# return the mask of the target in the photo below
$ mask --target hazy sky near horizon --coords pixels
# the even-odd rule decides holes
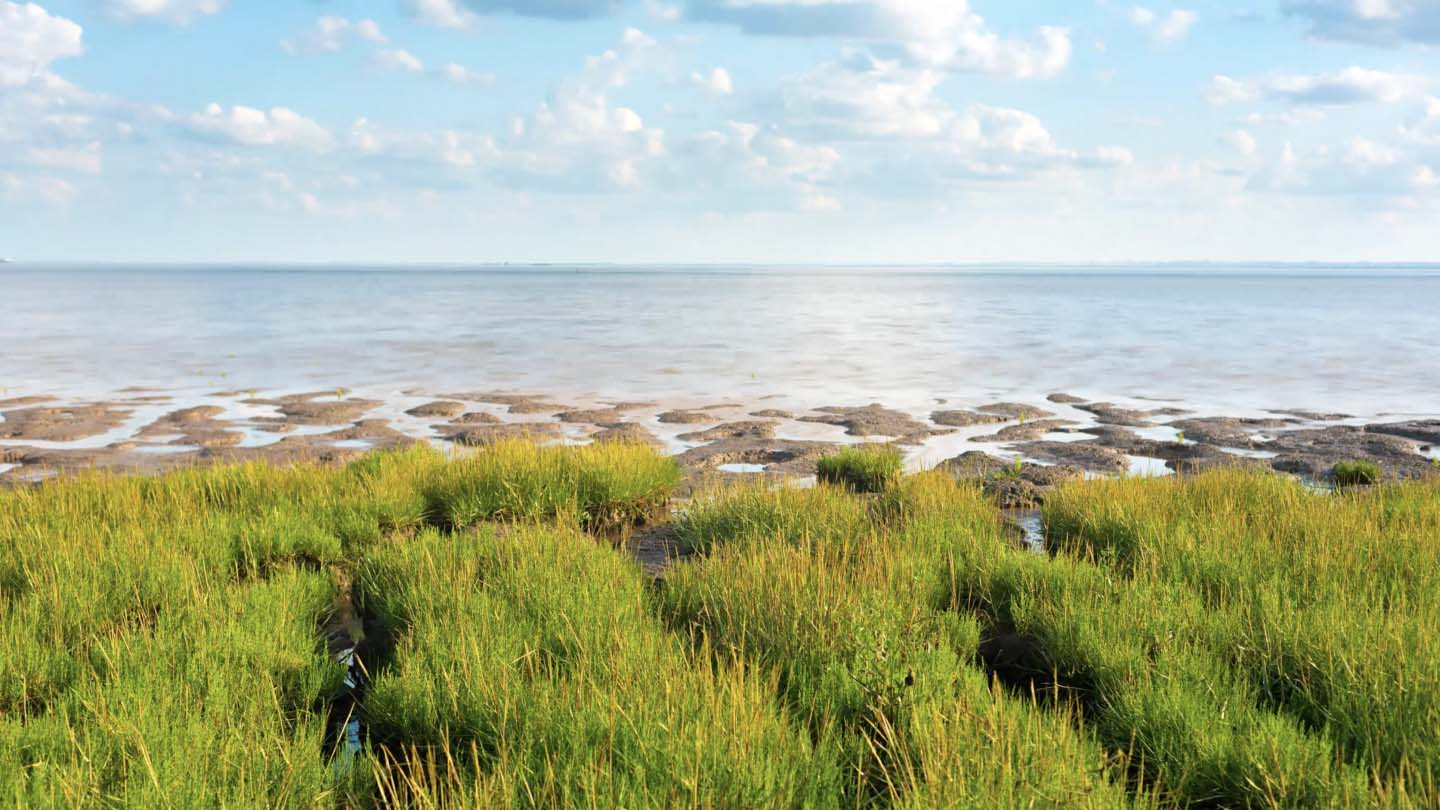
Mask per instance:
[[[46,0],[32,4],[0,0],[0,257],[61,260],[890,262],[1200,260],[1440,260],[1440,0],[1268,0],[1130,4],[1111,0],[300,0]]]

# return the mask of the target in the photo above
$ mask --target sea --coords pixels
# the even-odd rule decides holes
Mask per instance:
[[[137,387],[195,396],[220,389],[398,391],[506,391],[646,400],[784,400],[817,405],[883,403],[899,406],[1037,398],[1060,391],[1092,399],[1175,402],[1214,412],[1304,408],[1371,416],[1440,413],[1440,265],[1207,265],[881,267],[544,265],[514,266],[44,265],[17,263],[0,266],[0,389],[10,395],[47,394],[98,398]]]

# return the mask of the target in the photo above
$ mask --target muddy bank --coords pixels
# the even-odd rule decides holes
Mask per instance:
[[[1439,474],[1440,417],[1334,422],[1340,415],[1321,409],[1235,415],[1186,412],[1173,406],[1153,407],[1142,400],[1118,403],[1055,393],[1032,402],[950,399],[942,409],[905,410],[882,404],[814,407],[789,401],[759,408],[760,401],[629,402],[533,393],[408,391],[359,395],[344,390],[256,396],[254,391],[219,391],[202,401],[167,404],[164,394],[68,402],[37,391],[8,398],[0,416],[0,481],[24,481],[87,468],[150,472],[227,460],[339,462],[371,450],[424,441],[443,446],[483,446],[501,439],[522,437],[544,442],[637,441],[673,453],[691,477],[718,476],[808,477],[814,474],[813,460],[835,445],[887,439],[904,447],[911,469],[941,465],[953,471],[968,468],[1002,502],[1019,506],[1041,502],[1053,482],[1080,472],[1093,475],[1187,472],[1221,466],[1259,466],[1324,481],[1338,461],[1373,460],[1390,478]],[[1017,472],[1010,469],[1015,455],[1024,459]]]
[[[62,407],[40,406],[16,408],[3,411],[4,420],[0,422],[0,438],[28,441],[67,442],[100,436],[121,426],[132,413],[131,409],[111,403],[92,403]]]

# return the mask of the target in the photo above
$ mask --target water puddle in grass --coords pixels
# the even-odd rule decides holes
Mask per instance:
[[[766,465],[745,463],[734,463],[718,465],[717,469],[722,472],[737,474],[755,474],[764,473],[766,469]]]
[[[190,445],[142,445],[134,447],[134,452],[153,455],[164,455],[190,453],[199,450],[198,446]]]
[[[1131,477],[1161,477],[1173,475],[1174,471],[1167,466],[1165,460],[1151,457],[1126,455],[1128,464],[1127,475]]]
[[[1010,509],[1003,512],[1005,522],[1018,532],[1019,538],[1027,549],[1037,554],[1043,554],[1045,550],[1045,543],[1043,519],[1042,513],[1038,510],[1030,509]]]
[[[1223,447],[1219,447],[1220,450],[1229,454],[1242,457],[1266,460],[1277,458],[1279,454],[1275,452],[1245,448]]]
[[[1130,429],[1141,438],[1164,443],[1172,443],[1180,441],[1180,430],[1169,426],[1160,425],[1154,426],[1134,427]],[[1187,445],[1194,442],[1186,441]]]
[[[1096,438],[1093,435],[1079,432],[1056,431],[1044,434],[1039,438],[1044,441],[1063,442],[1070,443],[1086,441],[1092,441]]]
[[[361,751],[364,732],[361,719],[361,705],[367,685],[366,669],[359,656],[359,646],[365,640],[364,624],[356,612],[353,594],[348,580],[342,580],[341,590],[335,604],[335,611],[323,630],[327,644],[337,662],[344,667],[345,673],[340,687],[329,701],[325,748],[331,759],[331,765],[337,775],[347,775],[353,770],[355,761]]]
[[[338,440],[330,443],[333,447],[345,449],[370,449],[373,445],[371,441],[363,439],[348,439],[346,440]]]
[[[22,465],[11,463],[0,463],[0,475],[12,469],[16,469]]]
[[[341,650],[337,655],[337,661],[347,669],[342,685],[342,693],[331,703],[330,725],[331,747],[333,752],[332,767],[338,775],[347,775],[353,770],[355,759],[360,754],[362,733],[359,715],[359,698],[363,683],[363,672],[356,655],[356,648],[352,646]]]

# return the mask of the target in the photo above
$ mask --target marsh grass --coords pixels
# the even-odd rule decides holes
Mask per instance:
[[[697,648],[724,651],[780,673],[780,701],[792,716],[805,719],[810,734],[849,776],[829,806],[972,807],[1126,807],[1132,802],[1107,776],[1107,758],[1095,741],[1076,729],[1073,715],[1040,709],[1030,699],[1007,696],[972,661],[982,629],[973,616],[941,609],[942,570],[935,548],[907,542],[895,535],[896,525],[933,506],[934,487],[919,483],[896,490],[887,503],[869,508],[842,490],[729,489],[698,500],[680,521],[681,535],[698,539],[711,553],[666,574],[662,604],[670,623],[688,634]],[[993,507],[973,490],[955,491],[950,517],[1000,543]]]
[[[878,494],[901,477],[902,455],[899,448],[889,445],[862,445],[842,448],[834,453],[823,456],[817,461],[817,475],[820,482],[845,486],[857,492]]]
[[[362,600],[398,637],[390,662],[375,676],[364,710],[371,737],[389,757],[409,763],[401,772],[424,774],[454,762],[454,773],[440,780],[402,780],[389,788],[408,801],[472,807],[818,807],[840,776],[774,702],[775,676],[766,671],[695,652],[663,627],[649,610],[645,576],[633,562],[568,527],[517,527],[498,535],[493,529],[443,535],[430,530],[411,540],[376,549],[359,569]]]
[[[1381,481],[1382,473],[1378,464],[1367,461],[1343,461],[1335,464],[1330,475],[1338,487],[1375,485]]]
[[[509,521],[563,521],[599,530],[631,525],[664,506],[681,477],[678,465],[646,446],[622,442],[604,442],[581,446],[539,445],[523,439],[496,441],[483,452],[465,456],[443,467],[424,490],[431,519],[443,526],[466,527],[488,520]]]
[[[137,478],[86,476],[0,493],[0,802],[15,807],[145,807],[1114,808],[1435,808],[1440,797],[1440,482],[1386,483],[1317,496],[1289,478],[1227,470],[1187,478],[1075,482],[1046,498],[1049,555],[1033,555],[1010,544],[995,506],[976,488],[935,472],[888,478],[878,494],[825,484],[807,490],[762,482],[704,491],[677,510],[672,528],[690,556],[654,582],[601,534],[664,509],[679,471],[650,449],[611,444],[574,448],[503,442],[453,458],[425,448],[374,454],[344,468],[236,466]],[[337,768],[326,717],[346,674],[326,644],[334,614],[351,582],[366,625],[362,749]],[[1007,644],[1025,653],[1021,667],[997,664]]]
[[[1289,478],[1231,471],[1211,473],[1184,481],[1102,482],[1065,489],[1046,503],[1046,520],[1055,543],[1104,573],[1123,576],[1124,590],[1155,606],[1145,624],[1158,632],[1189,636],[1195,653],[1232,682],[1236,699],[1286,719],[1308,739],[1319,740],[1375,786],[1378,794],[1428,807],[1440,800],[1435,784],[1440,771],[1440,587],[1440,489],[1435,482],[1392,484],[1320,498]]]

